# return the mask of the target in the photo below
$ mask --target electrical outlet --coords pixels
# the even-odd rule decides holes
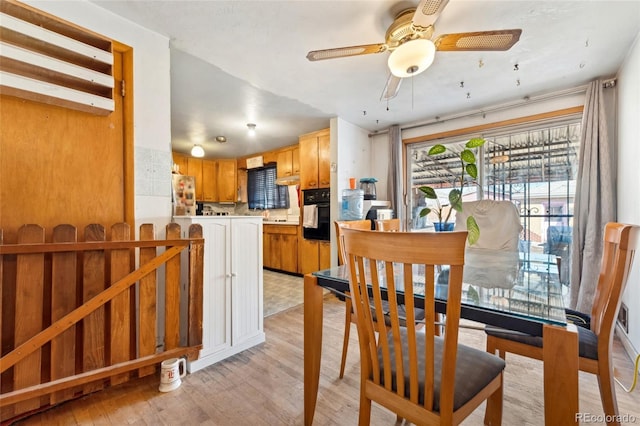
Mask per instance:
[[[629,331],[628,326],[628,310],[627,306],[623,303],[622,303],[619,311],[617,320],[620,325],[627,335]]]

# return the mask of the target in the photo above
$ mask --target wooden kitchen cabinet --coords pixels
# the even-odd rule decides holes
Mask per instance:
[[[292,175],[299,175],[300,171],[299,152],[299,147],[297,147],[292,149]]]
[[[293,150],[286,150],[278,152],[277,157],[277,177],[279,178],[288,177],[293,175]]]
[[[237,177],[238,195],[237,202],[248,203],[248,187],[247,189],[248,181],[248,171],[245,169],[241,169],[237,168]]]
[[[303,135],[299,139],[299,161],[301,189],[307,189],[328,188],[330,185],[330,138],[329,129],[325,129],[320,131]]]
[[[265,224],[263,227],[263,259],[264,267],[294,273],[298,273],[298,226],[292,225],[273,225]]]
[[[299,273],[303,275],[309,273],[324,269],[327,269],[331,267],[330,254],[330,241],[324,241],[300,239],[299,242],[299,262],[298,260]]]
[[[202,165],[202,201],[209,202],[214,202],[218,200],[218,189],[216,183],[217,182],[216,175],[217,169],[217,165],[216,161],[207,160],[203,160]]]
[[[207,160],[184,156],[181,154],[173,153],[174,163],[181,164],[175,160],[184,161],[185,166],[180,166],[181,174],[194,176],[196,184],[196,200],[207,202],[237,202],[239,196],[237,174],[237,164],[235,159],[229,159]]]
[[[178,173],[187,175],[188,165],[187,160],[188,162],[188,158],[186,155],[174,152],[172,154],[173,159],[173,163],[177,165],[178,167],[177,173],[178,171]]]
[[[218,202],[236,202],[238,198],[238,192],[236,170],[236,159],[222,159],[217,161],[218,170],[217,171],[217,180]]]
[[[196,200],[201,201],[203,200],[203,175],[202,170],[203,160],[199,158],[189,157],[187,159],[187,173],[182,173],[190,176],[194,176],[195,180],[196,192]]]

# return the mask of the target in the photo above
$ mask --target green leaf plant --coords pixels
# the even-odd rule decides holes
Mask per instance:
[[[435,189],[429,186],[424,186],[418,188],[424,194],[426,199],[435,200],[435,208],[426,207],[421,210],[420,217],[424,217],[433,211],[437,216],[440,223],[448,223],[452,210],[462,212],[462,191],[465,185],[474,184],[478,174],[476,162],[476,156],[473,150],[483,145],[486,141],[482,138],[474,138],[465,143],[465,148],[462,152],[458,153],[441,144],[434,145],[429,149],[428,156],[434,156],[439,155],[449,151],[455,154],[460,160],[460,174],[454,178],[451,189],[448,195],[449,204],[442,205],[439,200]],[[467,219],[468,242],[471,246],[476,243],[480,235],[480,230],[474,217],[470,214]],[[445,207],[451,206],[446,212],[445,217]],[[467,175],[471,180],[466,178]]]

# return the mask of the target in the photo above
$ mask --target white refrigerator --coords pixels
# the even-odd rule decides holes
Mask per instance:
[[[195,177],[191,176],[176,174],[172,174],[172,188],[173,210],[173,216],[196,216],[196,204],[195,181]]]

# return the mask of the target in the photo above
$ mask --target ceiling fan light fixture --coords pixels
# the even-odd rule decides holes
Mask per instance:
[[[436,49],[434,44],[431,40],[423,39],[415,39],[404,43],[397,47],[390,55],[388,59],[388,65],[392,74],[400,78],[404,78],[416,75],[427,69],[433,63]]]
[[[196,144],[192,147],[191,152],[191,156],[199,158],[204,157],[205,153],[205,152],[202,146],[198,144]]]

